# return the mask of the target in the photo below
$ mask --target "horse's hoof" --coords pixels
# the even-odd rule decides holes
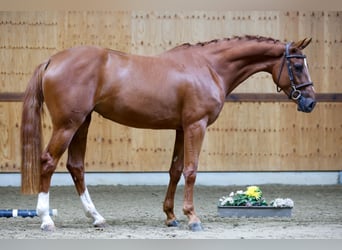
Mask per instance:
[[[55,231],[56,228],[55,228],[54,224],[44,224],[42,225],[41,226],[41,230],[45,232],[51,232]]]
[[[174,220],[167,223],[168,228],[169,227],[179,227],[179,222],[176,220]]]
[[[101,216],[99,217],[101,218],[97,218],[93,223],[93,226],[99,228],[104,228],[108,226],[105,219]]]
[[[97,228],[105,228],[109,225],[105,222],[100,222],[102,223],[97,223],[95,224],[94,222],[94,227]]]
[[[190,223],[189,225],[189,229],[194,232],[204,231],[203,230],[203,228],[201,223],[199,222],[193,222],[195,223]]]

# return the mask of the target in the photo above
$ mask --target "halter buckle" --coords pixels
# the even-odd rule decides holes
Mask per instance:
[[[301,96],[301,91],[295,88],[294,88],[290,95],[292,100],[296,100],[295,101],[299,99]]]

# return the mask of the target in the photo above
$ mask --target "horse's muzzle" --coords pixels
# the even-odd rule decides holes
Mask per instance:
[[[298,111],[300,111],[308,113],[312,112],[317,102],[313,99],[309,97],[305,97],[301,96],[298,101]]]

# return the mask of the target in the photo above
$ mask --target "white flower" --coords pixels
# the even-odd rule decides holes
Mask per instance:
[[[294,203],[292,199],[288,198],[286,198],[285,201],[286,206],[289,207],[294,207]]]
[[[227,203],[232,204],[233,204],[234,200],[232,197],[221,197],[223,198],[219,199],[221,207],[222,206],[223,206],[227,204]]]
[[[235,193],[239,194],[244,194],[245,192],[241,190],[240,190]]]
[[[288,198],[284,199],[280,198],[275,199],[271,204],[274,206],[272,207],[293,207],[294,205],[294,204],[293,200],[292,200]]]
[[[234,198],[230,197],[228,197],[227,202],[228,200],[229,204],[233,204],[234,202]]]
[[[234,192],[232,192],[228,195],[231,197],[235,196],[234,195]]]

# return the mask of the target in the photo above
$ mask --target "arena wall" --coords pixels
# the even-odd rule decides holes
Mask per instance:
[[[208,128],[200,159],[200,172],[224,171],[342,171],[342,105],[340,77],[342,73],[341,47],[342,43],[342,11],[334,11],[165,11],[161,10],[151,11],[120,10],[96,11],[0,11],[0,173],[20,172],[20,145],[19,134],[21,111],[21,96],[35,67],[55,52],[74,46],[83,45],[96,45],[126,52],[147,55],[154,55],[186,42],[194,43],[214,39],[248,34],[273,37],[283,41],[294,41],[312,36],[313,41],[305,51],[307,56],[311,75],[320,101],[312,114],[297,113],[295,105],[276,93],[275,87],[270,76],[262,73],[253,76],[234,91],[235,99],[228,99],[218,121]],[[88,172],[160,172],[167,171],[170,164],[174,138],[174,131],[141,130],[125,127],[106,120],[94,113],[89,133],[86,160],[86,168]],[[43,123],[45,143],[51,134],[50,116],[46,115]],[[58,172],[66,172],[65,163],[67,157],[63,156],[58,166]]]

